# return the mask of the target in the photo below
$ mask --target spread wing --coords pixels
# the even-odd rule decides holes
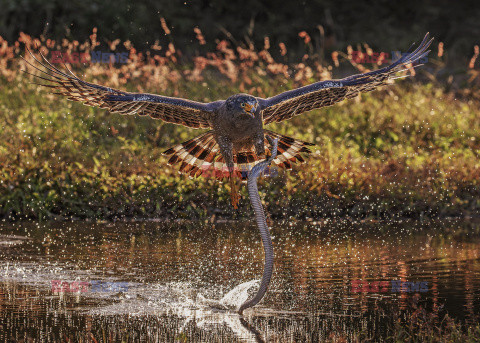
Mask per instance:
[[[144,93],[130,93],[84,81],[77,77],[67,68],[68,73],[60,70],[54,66],[42,55],[44,63],[40,61],[31,53],[30,53],[35,60],[44,69],[41,69],[25,60],[26,62],[37,70],[45,74],[44,76],[36,75],[32,75],[46,82],[40,84],[40,85],[51,88],[54,94],[66,95],[69,100],[78,101],[90,106],[95,106],[110,110],[108,111],[126,115],[131,114],[148,115],[153,118],[157,119],[161,119],[167,122],[181,125],[193,128],[207,128],[211,127],[210,123],[214,114],[213,110],[220,106],[223,101],[218,101],[210,103],[202,103],[184,99],[157,95]]]
[[[283,93],[267,99],[258,99],[263,113],[264,124],[269,124],[273,122],[278,122],[289,119],[296,115],[315,109],[332,105],[346,99],[356,97],[359,93],[371,91],[380,86],[387,84],[389,80],[397,78],[397,73],[405,69],[406,65],[410,64],[415,65],[430,52],[426,50],[434,39],[429,39],[429,34],[427,33],[417,49],[410,53],[403,56],[398,60],[389,66],[378,70],[366,73],[354,75],[343,79],[337,80],[322,81]]]

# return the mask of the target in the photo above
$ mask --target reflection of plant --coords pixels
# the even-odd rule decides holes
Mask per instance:
[[[480,338],[480,325],[463,324],[452,318],[439,307],[437,306],[431,311],[426,311],[425,306],[421,306],[415,301],[411,301],[409,311],[400,311],[394,314],[394,324],[390,329],[393,333],[393,341],[438,342],[477,342]]]

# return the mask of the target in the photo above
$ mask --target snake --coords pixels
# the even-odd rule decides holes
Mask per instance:
[[[254,297],[244,302],[239,308],[238,312],[241,316],[244,310],[254,306],[260,302],[266,293],[271,280],[274,262],[274,255],[272,242],[266,220],[265,214],[258,191],[257,183],[257,179],[260,175],[271,163],[275,158],[277,154],[278,143],[278,139],[272,139],[267,136],[267,138],[272,146],[271,156],[254,166],[249,173],[247,182],[247,186],[251,204],[254,210],[257,225],[261,235],[265,256],[264,270],[260,286]]]

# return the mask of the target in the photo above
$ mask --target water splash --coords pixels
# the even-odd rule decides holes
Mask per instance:
[[[199,294],[197,300],[201,303],[205,304],[214,308],[225,310],[233,310],[237,311],[240,307],[249,297],[250,290],[254,287],[258,288],[260,280],[252,280],[241,284],[237,286],[229,292],[219,301],[205,298],[203,295]]]

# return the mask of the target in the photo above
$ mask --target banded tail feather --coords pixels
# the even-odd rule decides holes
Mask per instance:
[[[216,142],[212,131],[209,131],[197,137],[177,145],[163,152],[166,155],[171,155],[168,164],[173,165],[180,164],[179,171],[192,177],[197,177],[201,175],[214,177],[218,179],[226,178],[229,175],[227,166],[220,152],[219,146]],[[291,169],[293,163],[303,163],[305,161],[301,154],[308,154],[312,152],[308,147],[315,144],[302,141],[267,130],[264,130],[265,134],[265,142],[267,155],[271,153],[267,145],[268,143],[267,136],[273,139],[278,138],[278,153],[273,162],[277,167]],[[256,164],[263,159],[256,155],[255,150],[234,153],[235,171],[235,175],[245,181],[248,177],[248,172]]]
[[[310,146],[314,146],[316,144],[307,142],[283,135],[274,132],[269,130],[264,130],[265,136],[265,142],[267,142],[267,135],[273,140],[278,138],[277,157],[273,160],[273,164],[281,168],[290,169],[292,168],[292,164],[297,162],[304,163],[305,161],[301,154],[311,154]],[[269,147],[266,148],[268,154],[271,154]]]

